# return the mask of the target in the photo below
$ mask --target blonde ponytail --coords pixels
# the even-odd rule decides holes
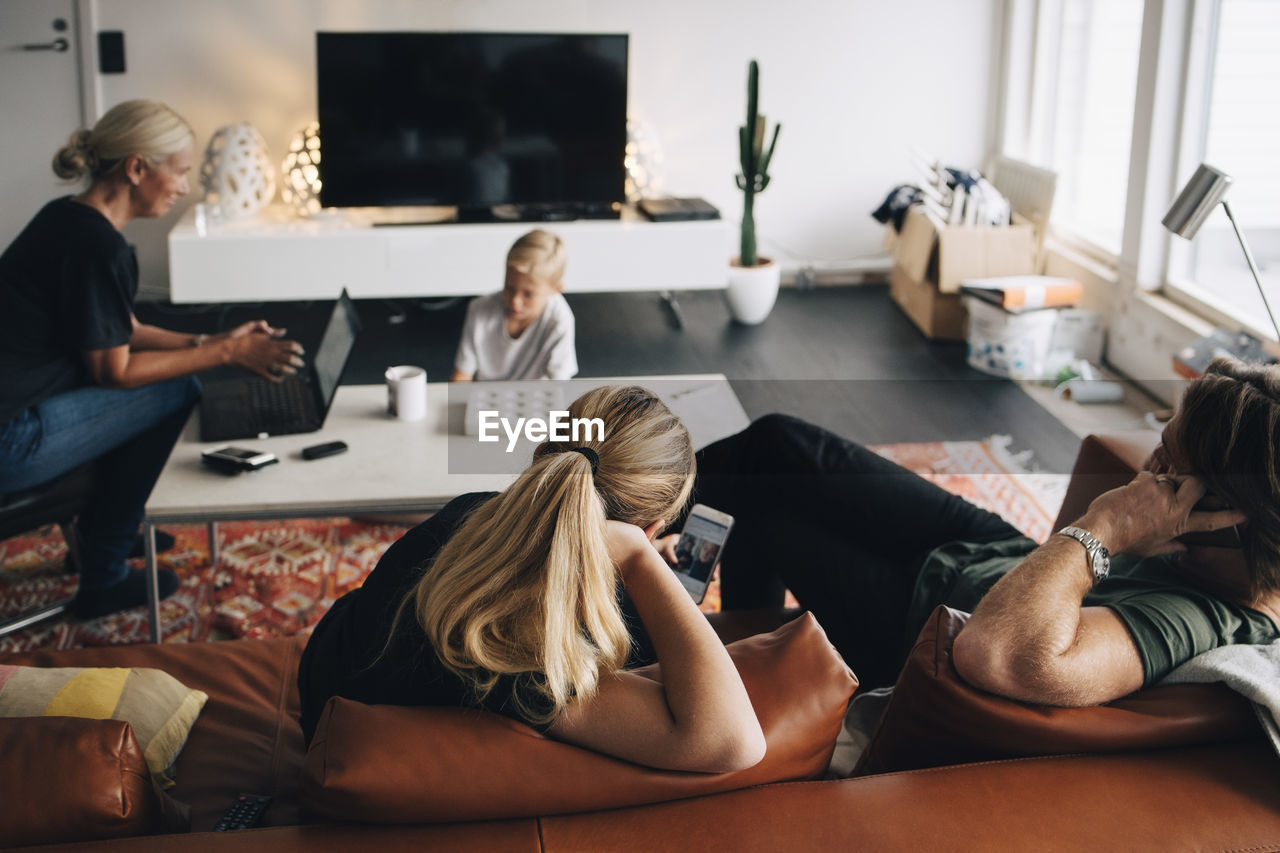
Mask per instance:
[[[72,133],[67,143],[56,152],[53,159],[53,170],[60,179],[71,181],[87,177],[95,181],[105,176],[120,162],[134,154],[142,154],[153,166],[194,142],[194,135],[188,123],[169,107],[157,101],[139,99],[122,102],[108,110],[91,129],[81,128]]]
[[[622,668],[630,648],[629,635],[618,604],[616,570],[607,552],[606,519],[644,525],[680,514],[692,489],[694,458],[687,430],[659,399],[643,388],[617,386],[590,391],[570,406],[571,417],[601,418],[605,425],[603,440],[584,442],[599,458],[596,472],[586,454],[567,452],[570,446],[549,445],[511,487],[474,511],[445,545],[403,604],[413,611],[442,664],[471,685],[479,701],[506,675],[516,679],[515,702],[535,701],[519,708],[522,717],[538,723],[550,723],[570,702],[588,699],[595,693],[600,678]]]

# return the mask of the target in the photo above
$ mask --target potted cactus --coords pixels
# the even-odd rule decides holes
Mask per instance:
[[[755,195],[768,187],[770,177],[768,171],[781,125],[775,125],[766,149],[767,121],[758,111],[759,69],[757,61],[752,59],[748,71],[746,123],[738,129],[741,172],[737,177],[737,184],[743,195],[743,213],[741,225],[740,254],[730,262],[728,299],[732,315],[741,323],[757,324],[765,319],[776,301],[781,269],[771,260],[757,255],[754,210]]]

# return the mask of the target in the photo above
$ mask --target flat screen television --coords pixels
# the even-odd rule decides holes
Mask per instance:
[[[321,140],[320,199],[324,207],[454,205],[464,214],[510,205],[532,212],[531,219],[608,215],[624,197],[627,96],[628,37],[624,34],[532,34],[445,32],[319,32],[316,37],[318,114]]]

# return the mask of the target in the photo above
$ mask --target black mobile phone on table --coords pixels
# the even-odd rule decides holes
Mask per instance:
[[[1242,541],[1237,525],[1218,529],[1219,530],[1190,532],[1176,538],[1184,544],[1238,549],[1242,547]],[[1192,511],[1203,511],[1210,512],[1231,509],[1230,505],[1218,496],[1212,493],[1206,493],[1194,507]]]
[[[235,473],[256,470],[278,462],[278,458],[272,453],[228,445],[205,450],[201,453],[201,459],[207,466],[224,473]]]

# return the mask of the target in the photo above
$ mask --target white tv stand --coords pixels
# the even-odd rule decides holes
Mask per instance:
[[[381,214],[374,209],[331,210],[305,220],[283,205],[272,205],[253,218],[206,222],[202,232],[196,228],[196,207],[189,208],[169,233],[170,299],[177,303],[334,299],[344,286],[354,298],[382,298],[475,295],[501,289],[506,252],[518,236],[537,226],[556,232],[564,240],[568,254],[566,289],[572,292],[705,289],[726,288],[728,259],[732,253],[730,229],[724,220],[654,223],[628,206],[619,220],[582,220],[542,223],[519,222],[374,225]]]

